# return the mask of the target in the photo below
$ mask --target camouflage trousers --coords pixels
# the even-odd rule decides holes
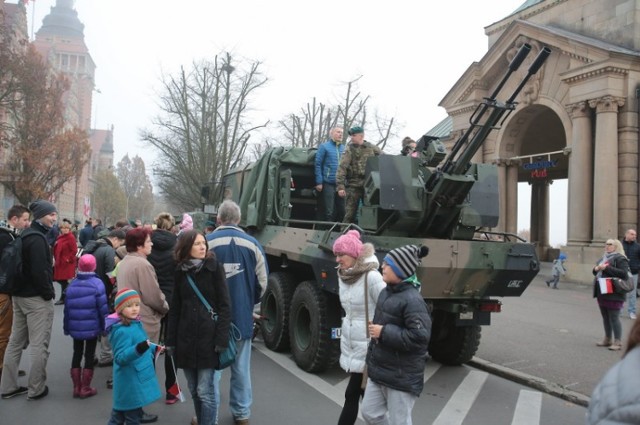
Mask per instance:
[[[343,222],[348,223],[356,223],[357,215],[360,202],[363,198],[364,194],[364,187],[346,187],[345,212]]]

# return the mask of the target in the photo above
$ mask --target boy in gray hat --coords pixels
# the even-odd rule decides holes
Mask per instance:
[[[411,414],[415,401],[422,391],[427,354],[431,330],[431,320],[424,301],[418,289],[420,285],[415,275],[416,268],[429,251],[425,246],[408,245],[390,251],[384,258],[382,266],[382,274],[387,286],[379,295],[373,320],[369,325],[370,342],[367,357],[367,368],[368,378],[361,410],[365,424],[395,424],[412,425]]]
[[[55,295],[52,278],[53,266],[51,251],[45,237],[57,221],[57,208],[51,203],[44,200],[38,200],[31,203],[28,207],[34,217],[31,226],[21,233],[22,245],[23,276],[16,280],[12,295],[14,311],[12,331],[4,358],[3,372],[0,384],[1,399],[8,399],[19,395],[28,394],[28,400],[37,400],[46,396],[49,390],[46,384],[46,370],[54,310],[53,299]],[[29,373],[28,388],[19,386],[17,381],[18,375],[18,368],[25,345],[30,345],[31,361],[31,368]]]

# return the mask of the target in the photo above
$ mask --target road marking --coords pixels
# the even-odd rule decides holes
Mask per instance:
[[[440,363],[437,363],[433,361],[428,361],[425,369],[424,378],[424,383],[426,383],[439,369],[441,365]]]
[[[539,425],[540,421],[540,415],[542,404],[542,393],[528,390],[520,390],[513,418],[512,425]]]
[[[458,387],[441,412],[432,425],[460,425],[465,419],[469,410],[473,404],[480,390],[484,384],[488,376],[487,372],[472,370],[469,373]]]
[[[298,367],[293,360],[284,354],[274,352],[270,350],[263,344],[254,341],[253,346],[266,356],[282,367],[290,373],[309,386],[340,406],[344,405],[344,390],[338,391],[335,386],[331,385],[323,379],[314,374],[307,373]],[[341,386],[342,382],[338,386]]]

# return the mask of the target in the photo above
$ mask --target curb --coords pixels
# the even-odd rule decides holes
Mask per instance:
[[[515,370],[484,360],[474,356],[467,364],[473,367],[521,384],[531,387],[545,393],[552,395],[581,406],[588,407],[590,401],[590,397],[584,395],[566,388],[561,385]]]

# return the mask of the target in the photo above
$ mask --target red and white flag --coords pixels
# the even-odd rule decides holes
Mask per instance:
[[[89,196],[85,196],[84,201],[84,209],[83,213],[85,217],[90,217],[91,215],[91,207],[90,198]]]

